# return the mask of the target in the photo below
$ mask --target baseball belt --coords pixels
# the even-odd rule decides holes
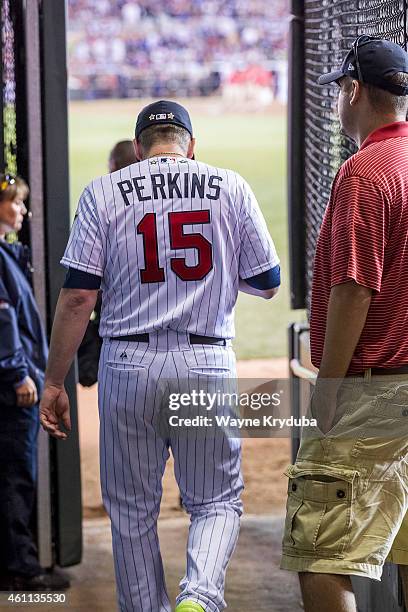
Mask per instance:
[[[189,339],[191,344],[226,346],[226,340],[222,338],[218,338],[198,335],[196,334],[189,334]],[[149,333],[143,333],[141,334],[137,334],[121,336],[110,337],[110,340],[114,340],[134,342],[138,342],[149,343]]]
[[[392,368],[371,368],[371,375],[393,375],[408,374],[408,365]],[[365,371],[360,373],[353,373],[345,375],[348,377],[364,377]]]

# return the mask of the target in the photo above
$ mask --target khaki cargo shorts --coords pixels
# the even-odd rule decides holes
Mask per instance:
[[[305,428],[296,462],[284,472],[289,477],[286,521],[284,531],[281,568],[287,570],[365,576],[379,581],[385,560],[408,566],[408,375],[394,376],[374,376],[370,378],[347,378],[341,386],[338,397],[334,427],[325,435],[316,427]]]

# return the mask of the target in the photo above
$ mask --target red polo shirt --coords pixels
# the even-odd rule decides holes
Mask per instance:
[[[373,290],[372,300],[364,328],[350,365],[349,373],[361,372],[368,368],[393,368],[408,364],[408,122],[397,122],[383,127],[373,132],[364,142],[358,152],[344,163],[336,176],[321,228],[315,258],[312,297],[311,324],[311,353],[313,365],[320,368],[325,335],[329,297],[332,286],[352,280]]]

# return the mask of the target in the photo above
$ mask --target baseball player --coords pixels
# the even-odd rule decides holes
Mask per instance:
[[[41,422],[46,431],[62,440],[70,429],[69,405],[63,382],[84,332],[99,289],[103,291],[100,332],[103,340],[99,371],[100,454],[102,491],[105,508],[110,515],[119,607],[121,611],[170,612],[157,533],[163,475],[170,448],[175,460],[175,474],[185,508],[191,517],[187,548],[187,566],[177,601],[176,612],[217,612],[225,608],[224,585],[226,568],[237,541],[242,504],[240,498],[243,486],[240,470],[240,441],[221,430],[192,436],[170,433],[167,439],[159,435],[156,425],[160,402],[160,382],[173,381],[175,390],[184,383],[205,386],[209,378],[222,384],[236,376],[235,357],[230,343],[234,335],[234,308],[239,290],[266,298],[274,297],[280,283],[280,268],[275,248],[255,197],[248,184],[236,173],[193,160],[195,143],[189,113],[177,103],[162,100],[145,107],[138,116],[134,143],[139,163],[92,181],[82,194],[69,241],[62,262],[69,270],[59,299],[53,329],[45,390],[41,405]]]

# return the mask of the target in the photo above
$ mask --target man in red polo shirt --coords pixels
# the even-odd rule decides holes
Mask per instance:
[[[299,572],[306,612],[356,612],[356,604],[349,576],[358,575],[380,580],[386,558],[400,564],[406,583],[408,560],[408,125],[408,54],[395,43],[362,35],[356,41],[339,69],[318,79],[321,84],[336,82],[340,88],[338,111],[343,130],[358,143],[359,151],[345,163],[337,174],[321,229],[316,253],[312,294],[311,335],[312,362],[320,370],[310,409],[318,425],[305,430],[296,463],[288,468],[289,486],[281,568]]]

